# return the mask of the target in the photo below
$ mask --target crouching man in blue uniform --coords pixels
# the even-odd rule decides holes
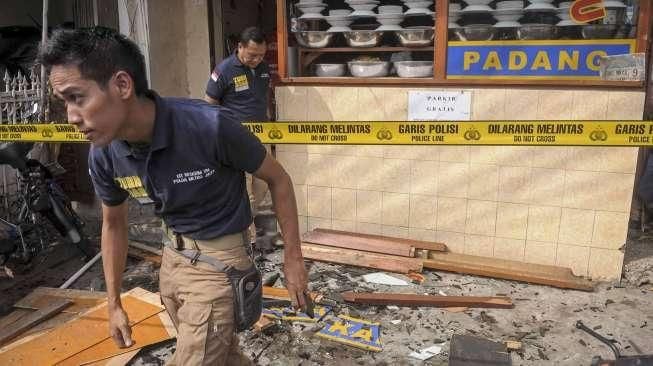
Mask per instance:
[[[251,363],[240,351],[235,331],[238,325],[234,313],[234,290],[228,276],[218,268],[219,264],[242,271],[253,268],[245,249],[247,230],[252,218],[243,173],[251,173],[269,184],[285,243],[284,273],[293,305],[306,310],[307,275],[300,248],[296,204],[291,180],[279,163],[268,154],[258,139],[239,123],[222,114],[219,108],[197,100],[162,98],[148,89],[143,56],[135,44],[113,30],[98,28],[56,31],[40,50],[40,61],[50,71],[50,81],[55,94],[66,103],[68,119],[93,143],[89,158],[90,172],[97,195],[101,198],[103,215],[101,241],[103,265],[108,295],[110,335],[121,348],[133,345],[128,317],[121,304],[120,293],[128,246],[127,198],[131,196],[142,202],[153,202],[171,243],[164,248],[160,277],[160,288],[162,300],[178,331],[177,348],[168,365],[238,365]]]

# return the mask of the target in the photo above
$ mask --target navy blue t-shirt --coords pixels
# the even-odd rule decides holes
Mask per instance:
[[[262,61],[254,70],[243,64],[234,53],[215,67],[207,83],[206,94],[210,97],[218,101],[233,114],[234,118],[241,123],[251,121],[267,121],[268,96],[270,85],[270,75],[268,66]]]
[[[261,166],[266,152],[260,141],[239,123],[223,115],[220,108],[198,100],[162,98],[151,92],[156,105],[156,114],[152,140],[149,146],[131,146],[124,141],[115,140],[106,147],[91,149],[89,156],[89,170],[97,195],[108,205],[117,205],[123,202],[130,196],[142,202],[154,202],[155,211],[173,231],[198,240],[209,240],[223,235],[241,232],[250,225],[252,218],[243,172],[253,173]]]

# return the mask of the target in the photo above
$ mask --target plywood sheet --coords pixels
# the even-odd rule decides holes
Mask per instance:
[[[91,311],[77,319],[62,325],[43,335],[0,354],[0,365],[45,365],[57,363],[70,357],[109,338],[107,327],[108,319],[108,310],[106,306],[102,306],[97,309]],[[122,297],[122,303],[129,316],[131,324],[138,323],[162,311],[162,308],[130,296]]]
[[[159,315],[156,314],[132,326],[132,338],[135,343],[132,347],[122,349],[116,346],[112,338],[105,339],[101,342],[74,355],[57,364],[57,366],[76,366],[106,360],[114,356],[119,355],[143,348],[143,347],[163,341],[171,338],[171,334],[169,334]]]

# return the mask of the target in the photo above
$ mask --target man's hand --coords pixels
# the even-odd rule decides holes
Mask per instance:
[[[134,343],[131,337],[131,327],[129,326],[129,322],[127,314],[121,306],[117,306],[109,309],[109,327],[111,336],[118,347],[123,348],[131,347]]]
[[[306,296],[308,296],[307,281],[307,273],[302,256],[295,258],[290,258],[286,257],[284,260],[284,267],[285,285],[288,291],[292,306],[296,309],[299,308],[305,313],[308,309],[308,302]]]

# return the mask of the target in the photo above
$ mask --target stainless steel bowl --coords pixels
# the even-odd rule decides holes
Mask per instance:
[[[520,40],[535,40],[556,39],[556,26],[549,24],[524,24],[517,29],[517,38]]]
[[[346,71],[346,64],[314,64],[315,70],[315,75],[319,77],[340,77],[344,75]]]
[[[302,31],[294,33],[298,43],[303,47],[312,48],[323,48],[329,46],[334,38],[335,33],[329,33],[325,31]]]
[[[388,75],[390,63],[383,61],[349,61],[348,66],[349,70],[352,76],[357,77],[369,78],[370,77],[383,77]]]
[[[493,40],[496,34],[496,29],[491,25],[469,25],[464,27],[454,28],[450,29],[451,34],[455,40],[462,41],[488,41]]]
[[[616,37],[620,29],[620,26],[616,24],[589,24],[581,27],[581,34],[584,39],[611,39]]]
[[[350,47],[375,47],[379,45],[383,36],[383,32],[376,31],[372,30],[353,30],[355,31],[345,32],[343,34],[347,42]]]
[[[434,41],[434,37],[435,33],[432,27],[411,27],[400,31],[396,31],[395,33],[401,45],[405,47],[423,47],[431,45]]]
[[[404,78],[414,78],[429,77],[433,77],[433,61],[399,61],[394,63],[398,76]]]

